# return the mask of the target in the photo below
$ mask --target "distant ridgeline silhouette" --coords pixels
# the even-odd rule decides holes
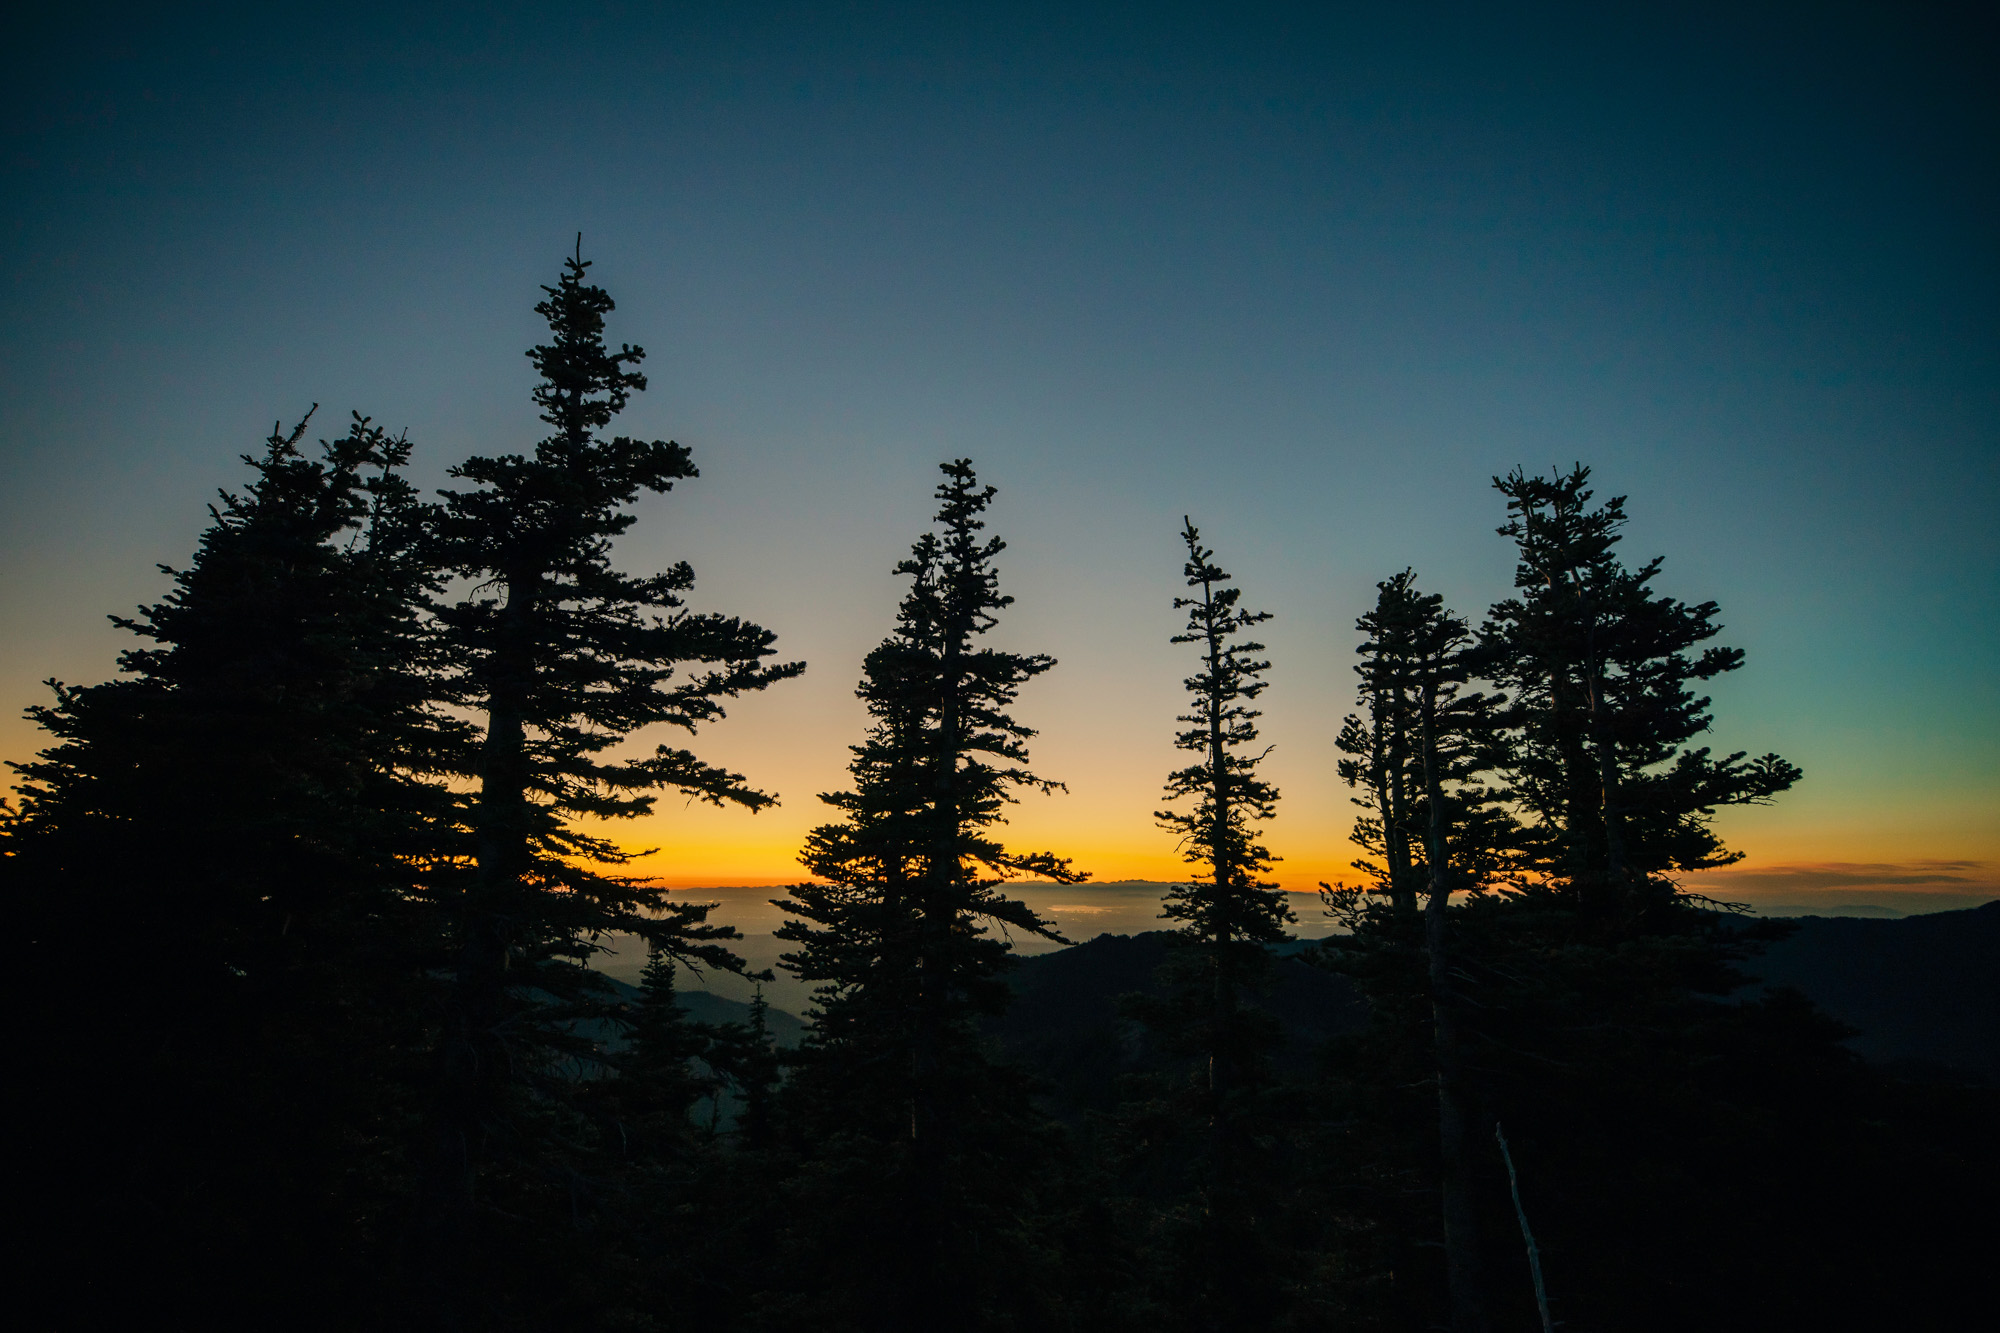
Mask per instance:
[[[1771,945],[1744,969],[1767,985],[1796,987],[1833,1018],[1856,1029],[1849,1046],[1913,1079],[1975,1076],[2000,1087],[2000,913],[2000,899],[1975,908],[1884,920],[1833,916],[1803,918],[1792,935]]]
[[[414,445],[361,417],[313,450],[306,420],[274,430],[158,602],[116,622],[135,637],[111,682],[66,686],[29,712],[48,737],[0,819],[0,880],[15,935],[21,1324],[70,1328],[897,1330],[1656,1329],[1941,1328],[1990,1297],[1984,1216],[2000,1186],[1995,988],[2000,905],[1898,921],[1756,921],[1681,890],[1678,877],[1735,861],[1712,827],[1717,808],[1773,800],[1803,776],[1784,759],[1710,749],[1708,695],[1744,656],[1718,644],[1719,607],[1666,595],[1661,561],[1623,561],[1624,498],[1595,502],[1587,469],[1497,478],[1516,591],[1475,621],[1393,572],[1358,625],[1357,700],[1325,761],[1354,792],[1357,882],[1321,886],[1335,933],[1301,942],[1260,831],[1276,807],[1257,702],[1275,664],[1201,531],[1183,521],[1183,630],[1159,651],[1189,686],[1157,819],[1188,859],[1188,880],[1164,887],[1160,930],[1069,943],[1018,885],[1084,879],[1065,859],[1003,843],[1010,800],[1061,786],[1032,772],[1015,702],[1055,661],[994,648],[1004,543],[985,530],[997,496],[965,458],[943,464],[934,521],[895,568],[906,595],[858,673],[869,724],[787,891],[776,959],[805,1014],[770,1007],[771,954],[642,878],[599,822],[643,815],[663,790],[754,813],[777,798],[683,747],[739,697],[798,675],[763,627],[688,609],[690,567],[630,575],[611,558],[640,498],[698,478],[689,448],[608,433],[643,380],[641,349],[604,341],[613,300],[592,282],[579,245],[537,307],[549,336],[529,352],[543,439],[463,460],[431,498],[405,479]],[[689,989],[724,974],[748,1002]]]

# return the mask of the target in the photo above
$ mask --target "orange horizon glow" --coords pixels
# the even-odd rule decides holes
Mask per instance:
[[[1683,877],[1689,888],[1726,901],[1862,901],[1866,897],[2000,896],[2000,823],[1987,786],[1972,780],[1944,790],[1912,783],[1880,786],[1828,768],[1821,757],[1806,753],[1807,779],[1771,805],[1722,809],[1713,824],[1725,845],[1746,853],[1734,866]],[[755,814],[665,799],[647,816],[595,829],[626,848],[659,848],[628,871],[673,888],[776,888],[810,878],[796,859],[811,830],[836,815],[812,794],[847,788],[847,747],[867,726],[843,673],[833,669],[743,706],[728,725],[702,734],[704,755],[745,773],[784,801]],[[1155,825],[1163,775],[1178,764],[1166,724],[1182,703],[1178,679],[1167,678],[1113,692],[1098,688],[1087,669],[1055,674],[1022,700],[1021,719],[1040,732],[1033,742],[1035,772],[1068,782],[1068,792],[1023,796],[996,835],[1009,849],[1063,855],[1095,883],[1184,881],[1191,871],[1171,836]],[[1259,833],[1277,859],[1268,878],[1294,894],[1313,895],[1321,883],[1357,883],[1353,793],[1333,773],[1334,729],[1347,700],[1344,683],[1304,680],[1294,696],[1274,690],[1263,724],[1265,738],[1279,742],[1263,769],[1283,793],[1276,816]]]
[[[1686,889],[1723,900],[1773,904],[1901,899],[1933,906],[1963,897],[1967,906],[2000,896],[2000,856],[1989,854],[1952,857],[1820,856],[1751,855],[1731,866],[1679,876]],[[659,845],[659,852],[633,862],[628,871],[667,890],[730,889],[780,889],[812,878],[789,850],[766,838],[737,844],[709,837],[677,849],[666,839],[638,846]],[[1093,885],[1186,883],[1192,868],[1168,847],[1153,851],[1125,846],[1107,846],[1096,852],[1058,845],[1089,877],[1078,890],[1086,894]],[[1275,864],[1270,878],[1288,893],[1311,900],[1323,882],[1356,884],[1363,878],[1350,864],[1362,854],[1350,844],[1319,844]],[[1041,847],[1047,839],[1007,838],[1016,847]]]

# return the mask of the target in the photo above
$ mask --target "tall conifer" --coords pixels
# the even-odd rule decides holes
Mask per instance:
[[[1199,868],[1195,879],[1169,890],[1161,916],[1178,923],[1184,962],[1176,974],[1203,1015],[1194,1036],[1205,1061],[1204,1079],[1215,1099],[1226,1100],[1235,1083],[1248,1072],[1260,1042],[1238,1028],[1248,1020],[1240,1004],[1245,987],[1257,984],[1269,969],[1269,946],[1287,939],[1286,924],[1294,919],[1278,886],[1263,879],[1273,860],[1253,826],[1274,816],[1278,791],[1255,772],[1268,750],[1254,752],[1260,711],[1251,706],[1266,688],[1264,645],[1244,638],[1244,632],[1270,619],[1270,613],[1239,610],[1240,593],[1200,541],[1199,531],[1187,520],[1182,535],[1188,554],[1184,578],[1199,595],[1175,598],[1175,608],[1188,610],[1187,627],[1170,641],[1198,646],[1201,667],[1185,682],[1193,703],[1174,744],[1199,758],[1168,776],[1166,799],[1192,801],[1192,808],[1161,810],[1156,816],[1161,826],[1180,837],[1185,861]]]
[[[1364,638],[1357,650],[1364,660],[1354,668],[1362,677],[1361,700],[1365,713],[1347,715],[1335,744],[1344,756],[1337,768],[1344,783],[1361,791],[1352,801],[1367,812],[1355,821],[1352,841],[1376,859],[1353,863],[1399,911],[1412,914],[1417,910],[1422,842],[1417,811],[1422,798],[1421,766],[1416,762],[1410,645],[1419,616],[1412,571],[1378,584],[1378,604],[1356,623]]]
[[[775,800],[736,775],[671,746],[622,762],[601,757],[643,728],[660,724],[689,732],[723,716],[723,701],[800,673],[803,663],[771,664],[773,634],[751,623],[685,608],[695,575],[686,563],[647,577],[626,575],[610,564],[611,542],[636,521],[629,508],[643,492],[663,493],[698,474],[686,446],[599,434],[645,384],[639,347],[607,348],[603,321],[615,304],[588,276],[580,248],[535,310],[549,322],[550,340],[527,353],[541,378],[532,395],[551,431],[529,454],[473,457],[452,471],[472,488],[445,492],[438,525],[442,563],[471,583],[470,595],[440,612],[454,652],[456,701],[479,717],[483,733],[472,760],[471,869],[449,903],[455,950],[427,1226],[447,1247],[465,1237],[479,1167],[519,1126],[525,1089],[557,1072],[549,1057],[577,1044],[575,1020],[610,1015],[609,999],[586,965],[607,932],[630,932],[667,956],[725,968],[740,966],[724,944],[735,932],[706,922],[707,907],[669,901],[662,890],[613,872],[637,856],[579,822],[644,815],[661,788],[755,811]]]
[[[642,1136],[641,1150],[648,1156],[671,1160],[687,1152],[693,1130],[690,1114],[701,1098],[716,1092],[714,1077],[698,1074],[693,1063],[710,1055],[708,1034],[690,1020],[678,1001],[675,963],[662,952],[652,951],[642,972],[639,1002],[634,1006],[623,1051],[617,1060],[618,1078],[610,1083],[620,1112],[631,1117],[634,1129]]]
[[[1167,777],[1165,797],[1192,804],[1156,813],[1161,826],[1177,835],[1195,877],[1168,890],[1161,916],[1180,923],[1161,971],[1164,999],[1128,1001],[1128,1007],[1163,1039],[1171,1052],[1195,1060],[1192,1081],[1161,1106],[1169,1122],[1199,1128],[1177,1137],[1186,1158],[1178,1172],[1195,1190],[1194,1252],[1173,1275],[1182,1314],[1194,1327],[1222,1320],[1253,1328],[1270,1321],[1280,1285],[1269,1264],[1271,1210],[1262,1206],[1256,1110],[1270,1083],[1269,1057],[1279,1041],[1276,1021],[1249,998],[1270,984],[1272,946],[1288,938],[1285,926],[1294,918],[1280,888],[1265,879],[1273,860],[1254,826],[1273,817],[1279,792],[1256,772],[1268,749],[1256,749],[1259,711],[1252,705],[1266,688],[1264,646],[1245,635],[1272,616],[1240,608],[1241,595],[1189,519],[1184,521],[1186,595],[1173,603],[1188,614],[1185,629],[1170,642],[1197,646],[1201,665],[1185,683],[1192,700],[1174,744],[1197,760]]]
[[[802,860],[816,877],[778,904],[794,917],[777,934],[797,947],[784,966],[817,985],[813,1029],[799,1058],[794,1095],[827,1160],[847,1153],[846,1243],[873,1246],[875,1277],[861,1284],[878,1326],[952,1328],[970,1323],[983,1301],[1032,1289],[1018,1268],[995,1266],[1021,1246],[1017,1201],[1034,1183],[1019,1150],[1031,1124],[1022,1078],[989,1057],[974,1025],[1004,1006],[1010,930],[1057,940],[1053,926],[1001,888],[1006,879],[1026,873],[1068,883],[1082,878],[1052,854],[1010,852],[992,835],[1017,790],[1056,790],[1025,767],[1031,731],[1007,712],[1024,684],[1055,666],[1053,658],[979,646],[1011,599],[999,593],[995,561],[1005,543],[980,536],[995,488],[980,485],[969,459],[942,464],[937,531],[924,534],[895,571],[911,579],[893,634],[868,655],[859,691],[873,721],[850,766],[854,788],[822,797],[844,817],[811,833]],[[1012,1291],[993,1284],[1003,1270]]]
[[[1424,845],[1428,882],[1424,913],[1424,953],[1432,1019],[1443,1231],[1453,1333],[1483,1333],[1490,1326],[1474,1182],[1474,1110],[1463,1029],[1465,1009],[1451,937],[1451,894],[1462,885],[1479,888],[1477,881],[1465,879],[1454,855],[1452,819],[1444,785],[1449,776],[1443,737],[1445,714],[1467,677],[1464,650],[1471,641],[1465,622],[1443,611],[1441,598],[1419,601],[1422,610],[1409,643],[1418,727],[1418,755],[1425,799]]]
[[[363,1255],[387,1228],[400,1065],[421,1044],[421,998],[436,939],[423,912],[423,864],[448,850],[456,798],[430,779],[460,740],[461,726],[430,706],[429,640],[420,611],[433,586],[411,490],[398,474],[410,448],[360,417],[315,459],[299,447],[308,425],[273,432],[243,493],[223,492],[194,558],[161,601],[115,623],[148,642],[121,655],[122,679],[82,689],[56,685],[56,703],[29,712],[58,742],[24,766],[23,806],[4,843],[32,1003],[61,1005],[26,1022],[58,1076],[47,1082],[49,1177],[66,1180],[64,1203],[85,1202],[96,1250],[169,1309],[182,1299],[212,1313],[264,1295],[287,1302],[341,1272],[334,1255]],[[91,941],[91,983],[75,985],[78,939]],[[233,1255],[230,1273],[213,1269],[216,1255]]]
[[[726,1072],[741,1099],[742,1107],[737,1128],[741,1144],[755,1152],[770,1148],[775,1132],[775,1100],[781,1076],[779,1053],[769,1025],[769,1006],[761,985],[754,992],[748,1022],[729,1050]]]
[[[1366,987],[1383,1045],[1429,1050],[1414,1061],[1436,1087],[1433,1115],[1451,1323],[1457,1333],[1478,1333],[1489,1325],[1474,1182],[1477,1113],[1468,1060],[1462,960],[1454,954],[1452,894],[1492,888],[1514,842],[1513,822],[1482,780],[1491,755],[1497,697],[1465,690],[1477,663],[1465,622],[1445,609],[1441,596],[1420,592],[1412,570],[1379,583],[1377,604],[1359,620],[1363,716],[1349,716],[1339,739],[1341,777],[1366,793],[1356,802],[1372,813],[1357,821],[1356,842],[1383,860],[1357,862],[1388,902],[1365,905],[1354,890],[1327,890],[1326,897],[1352,933],[1326,941],[1319,956]]]
[[[1783,928],[1741,924],[1680,887],[1676,875],[1735,862],[1710,825],[1718,806],[1764,802],[1799,780],[1799,770],[1777,756],[1714,755],[1696,742],[1711,723],[1699,686],[1743,665],[1741,651],[1711,645],[1720,628],[1716,603],[1686,604],[1654,590],[1660,559],[1629,568],[1619,556],[1624,497],[1594,505],[1587,467],[1552,476],[1495,478],[1511,516],[1500,532],[1516,544],[1516,595],[1491,608],[1475,654],[1481,674],[1507,691],[1491,753],[1496,784],[1520,822],[1513,892],[1470,909],[1455,925],[1452,986],[1467,1002],[1462,1026],[1468,1057],[1479,1069],[1485,1120],[1478,1126],[1490,1226],[1506,1217],[1490,1118],[1502,1118],[1515,1159],[1533,1164],[1539,1196],[1549,1202],[1549,1299],[1581,1320],[1673,1326],[1715,1322],[1671,1270],[1615,1237],[1662,1236],[1705,1210],[1696,1198],[1743,1197],[1700,1144],[1731,1141],[1744,1130],[1744,1084],[1723,1091],[1702,1071],[1729,1051],[1765,1046],[1780,1099],[1817,1080],[1831,1054],[1825,1030],[1785,1003],[1716,1004],[1747,981],[1735,965]]]
[[[1650,586],[1663,564],[1658,557],[1633,570],[1618,558],[1624,496],[1593,508],[1587,467],[1548,478],[1530,478],[1519,470],[1493,484],[1506,497],[1510,520],[1498,530],[1517,544],[1516,596],[1494,605],[1481,632],[1489,676],[1512,697],[1503,769],[1525,822],[1524,846],[1530,870],[1545,884],[1561,887],[1595,930],[1613,933],[1643,928],[1646,916],[1672,904],[1671,874],[1727,865],[1741,856],[1724,849],[1708,823],[1717,806],[1765,802],[1797,781],[1800,771],[1773,753],[1752,760],[1740,752],[1715,759],[1708,748],[1689,745],[1709,727],[1708,701],[1695,688],[1742,665],[1742,650],[1705,645],[1719,632],[1715,602],[1691,605],[1660,595]]]

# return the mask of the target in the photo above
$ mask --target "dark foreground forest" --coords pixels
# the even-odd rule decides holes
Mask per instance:
[[[1984,1073],[1933,1060],[1871,1065],[1800,991],[1750,980],[1793,930],[1683,891],[1675,877],[1735,860],[1710,829],[1717,808],[1774,800],[1802,777],[1786,760],[1711,749],[1706,690],[1744,660],[1718,643],[1719,608],[1665,594],[1661,566],[1619,553],[1624,499],[1596,500],[1586,470],[1496,478],[1495,522],[1514,548],[1516,592],[1474,624],[1392,569],[1360,624],[1356,707],[1329,756],[1356,797],[1357,880],[1322,893],[1342,931],[1303,947],[1258,831],[1281,795],[1260,776],[1261,622],[1192,521],[1185,526],[1185,630],[1162,648],[1190,674],[1158,820],[1188,858],[1157,935],[1100,941],[1017,965],[1010,940],[1061,937],[1007,885],[1084,879],[1065,858],[999,840],[1015,792],[1050,789],[1009,709],[1053,659],[988,646],[1004,610],[987,487],[966,459],[943,464],[934,519],[896,569],[908,591],[858,686],[871,722],[784,898],[786,967],[817,989],[800,1040],[759,1002],[736,1019],[677,997],[698,969],[744,970],[725,927],[638,877],[599,821],[643,815],[662,792],[755,810],[773,796],[669,742],[722,719],[728,701],[799,674],[763,627],[686,608],[693,572],[620,573],[611,556],[635,500],[698,476],[688,448],[606,433],[643,379],[639,349],[604,342],[609,301],[578,254],[540,305],[550,339],[530,352],[547,437],[529,453],[467,458],[429,499],[404,479],[412,445],[362,418],[313,449],[307,421],[275,431],[159,603],[117,622],[137,638],[111,683],[55,687],[0,838],[16,997],[13,1186],[25,1327],[754,1330],[1738,1330],[1948,1327],[1989,1306],[2000,1095]],[[620,987],[592,967],[609,940],[632,935],[651,950],[642,987]]]

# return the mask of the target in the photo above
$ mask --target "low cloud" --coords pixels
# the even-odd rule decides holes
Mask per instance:
[[[1905,914],[1969,907],[2000,896],[2000,863],[1968,860],[1929,860],[1896,863],[1808,862],[1728,868],[1689,876],[1683,881],[1688,889],[1716,898],[1747,903],[1753,907],[1795,911],[1808,905],[1851,910],[1862,905],[1878,906],[1886,913]]]

